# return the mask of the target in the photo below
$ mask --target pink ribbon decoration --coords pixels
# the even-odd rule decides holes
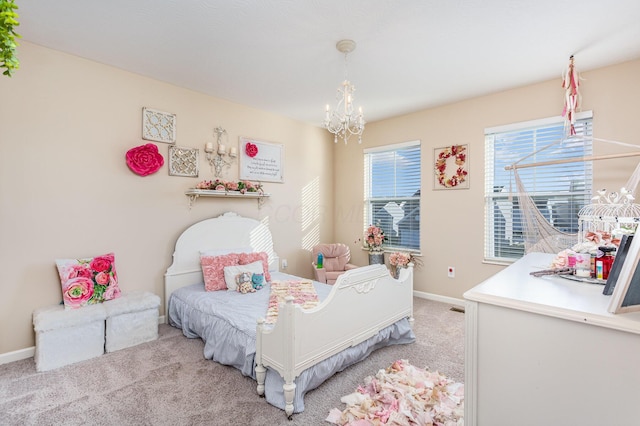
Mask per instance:
[[[569,66],[563,78],[562,86],[565,90],[565,103],[562,114],[565,119],[565,125],[569,127],[569,132],[570,136],[576,135],[575,124],[575,114],[579,106],[579,100],[580,96],[579,89],[579,77],[574,65],[574,58],[572,54],[569,62]]]
[[[164,158],[158,151],[158,147],[153,144],[150,143],[129,149],[126,154],[126,163],[133,172],[141,176],[146,176],[156,172],[164,165]]]

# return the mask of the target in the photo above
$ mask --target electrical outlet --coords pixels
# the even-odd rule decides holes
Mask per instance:
[[[455,267],[451,266],[449,266],[447,271],[449,279],[450,278],[454,278],[455,276]]]
[[[288,264],[287,259],[282,259],[281,261],[282,269],[286,269],[288,266]]]

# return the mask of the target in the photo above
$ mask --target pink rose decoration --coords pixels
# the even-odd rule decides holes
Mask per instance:
[[[114,255],[106,255],[104,256],[99,256],[94,258],[91,262],[91,269],[97,272],[101,272],[108,271],[111,267],[111,266],[114,261]]]
[[[258,148],[256,145],[249,142],[248,142],[245,147],[245,151],[246,155],[252,158],[256,156],[258,152]]]
[[[82,264],[78,265],[73,265],[68,268],[61,276],[65,281],[70,279],[79,277],[90,278],[92,277],[92,271],[88,267],[88,265]]]
[[[145,176],[154,173],[160,169],[164,163],[164,158],[158,151],[158,147],[155,145],[150,143],[130,149],[126,154],[126,162],[130,169],[135,173],[141,176]]]
[[[66,306],[73,308],[77,308],[81,307],[87,303],[94,293],[94,287],[93,282],[91,279],[84,277],[78,277],[70,280],[65,283],[65,287],[63,289],[63,294]]]
[[[96,283],[102,285],[108,285],[110,282],[110,275],[104,272],[98,272],[100,273],[96,274],[95,279]]]
[[[105,300],[111,300],[116,298],[120,296],[121,292],[121,291],[118,286],[109,286],[106,290],[103,295]]]

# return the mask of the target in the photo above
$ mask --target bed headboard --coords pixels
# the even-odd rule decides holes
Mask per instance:
[[[273,248],[272,235],[267,225],[268,217],[261,221],[255,219],[243,217],[233,212],[227,212],[215,218],[206,219],[190,226],[178,237],[173,255],[173,261],[165,274],[165,315],[167,315],[168,300],[172,292],[178,288],[203,281],[200,260],[200,251],[204,250],[252,248],[256,252],[264,251],[269,255],[269,271],[279,271],[279,259]]]

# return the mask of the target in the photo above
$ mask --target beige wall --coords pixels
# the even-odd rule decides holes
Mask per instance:
[[[391,119],[368,124],[361,144],[337,145],[335,170],[336,198],[335,234],[338,240],[352,243],[354,263],[366,264],[366,252],[357,249],[358,245],[352,242],[360,236],[363,226],[363,167],[362,152],[364,148],[414,140],[422,140],[422,158],[421,241],[423,266],[415,271],[415,290],[460,299],[464,292],[500,270],[503,266],[483,264],[484,194],[484,128],[560,115],[563,101],[560,76],[555,80],[468,100]],[[635,126],[640,116],[640,60],[582,73],[583,110],[592,110],[594,115],[594,137],[640,145],[640,138]],[[469,144],[470,190],[433,190],[433,149],[452,144]],[[619,189],[626,182],[640,158],[594,161],[595,188]],[[634,149],[613,147],[609,144],[594,143],[595,154],[611,152],[628,152]],[[456,278],[447,278],[447,266],[456,267]]]
[[[0,354],[34,346],[32,311],[39,307],[58,303],[62,297],[54,261],[58,258],[76,258],[114,252],[122,291],[147,290],[163,296],[163,274],[170,263],[175,239],[189,224],[230,211],[260,219],[268,216],[277,252],[290,263],[288,272],[310,277],[310,253],[305,249],[322,240],[331,241],[333,232],[333,206],[332,192],[319,190],[319,184],[333,187],[333,143],[326,131],[279,116],[221,100],[22,41],[19,53],[22,68],[12,78],[0,77],[0,249],[2,266],[0,270]],[[213,129],[219,125],[228,130],[230,143],[237,143],[239,135],[285,144],[285,184],[265,183],[265,190],[273,195],[259,211],[256,200],[199,199],[190,211],[184,191],[203,179],[212,179],[212,173],[202,157],[205,142],[214,142]],[[141,139],[141,107],[149,107],[177,114],[177,145],[201,149],[200,178],[169,177],[167,165],[168,144],[157,143],[166,163],[157,174],[141,177],[129,171],[124,158],[126,150],[147,142]],[[225,177],[236,180],[239,171],[235,165]]]
[[[31,312],[39,307],[60,302],[61,294],[54,259],[115,252],[122,290],[147,290],[163,296],[163,273],[170,264],[174,241],[189,224],[230,211],[260,219],[268,217],[278,254],[289,261],[291,274],[311,276],[309,248],[317,242],[340,241],[351,244],[354,264],[366,264],[366,252],[357,249],[363,226],[363,148],[420,139],[423,147],[422,245],[424,266],[416,271],[416,290],[460,299],[463,292],[500,270],[502,266],[483,264],[483,200],[484,128],[557,115],[563,102],[559,79],[368,124],[363,143],[334,144],[326,131],[301,123],[23,42],[20,50],[21,68],[13,78],[0,78],[0,248],[2,262],[0,270],[0,354],[34,346]],[[200,199],[190,211],[184,190],[213,175],[202,158],[199,179],[168,176],[166,163],[157,174],[141,178],[128,170],[123,157],[127,149],[147,142],[141,139],[141,109],[145,106],[177,114],[178,145],[202,149],[204,142],[213,141],[213,128],[221,126],[228,130],[230,143],[242,135],[285,144],[285,184],[266,183],[265,187],[273,195],[260,210],[254,200]],[[594,133],[596,137],[640,144],[634,125],[639,113],[640,60],[583,73],[583,109],[594,111]],[[433,148],[460,143],[470,144],[470,190],[433,191]],[[595,162],[596,187],[620,188],[637,163],[637,159]],[[456,279],[446,278],[446,266],[456,266]],[[596,143],[596,153],[608,152],[612,148]],[[168,144],[157,143],[166,160]],[[236,166],[225,177],[238,178]]]

